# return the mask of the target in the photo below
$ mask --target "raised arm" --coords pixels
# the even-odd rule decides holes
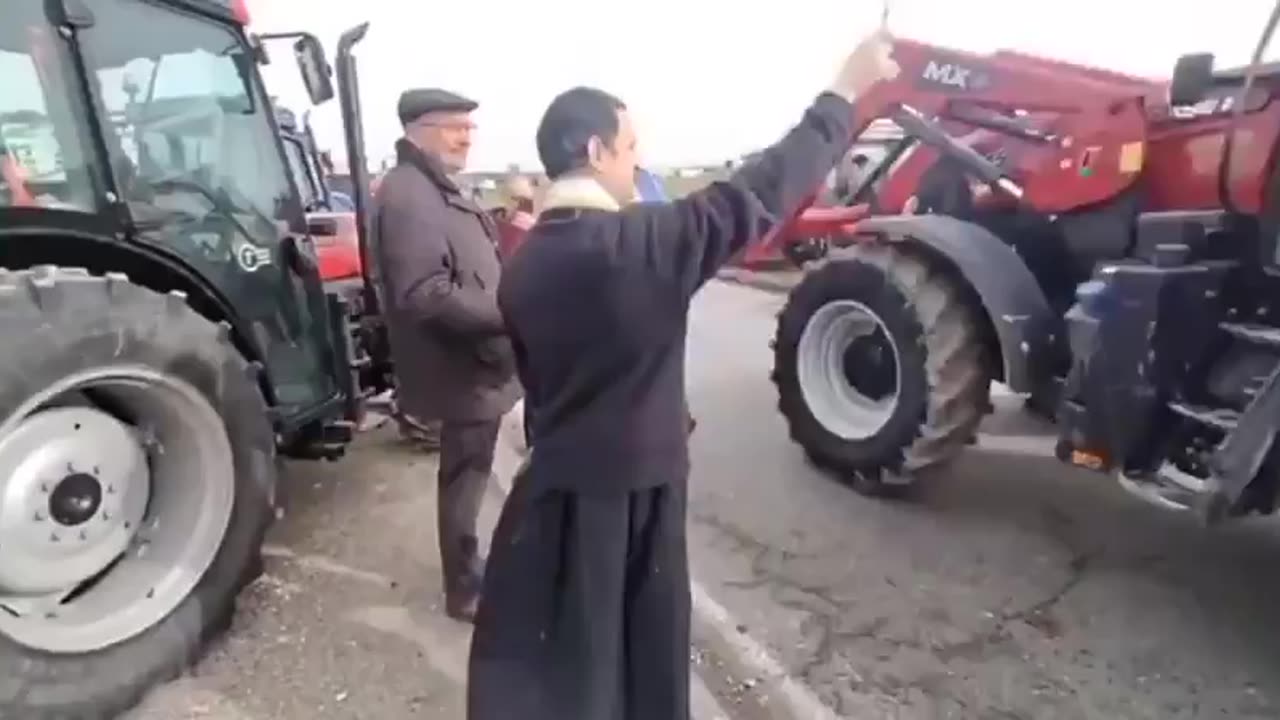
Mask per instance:
[[[716,182],[665,207],[639,208],[629,211],[647,217],[634,219],[646,224],[646,263],[666,280],[675,284],[689,297],[740,249],[759,240],[786,221],[815,190],[849,147],[854,99],[880,80],[895,77],[898,68],[889,56],[891,45],[888,36],[878,33],[860,43],[846,61],[831,89],[819,95],[793,129],[756,159],[745,164],[726,181]]]
[[[411,314],[416,322],[435,325],[461,335],[488,336],[505,334],[504,325],[494,297],[473,286],[454,283],[453,258],[442,223],[445,211],[443,200],[437,193],[429,192],[411,198],[404,187],[388,187],[384,185],[376,251],[379,255],[380,272],[386,284],[385,293],[394,306]]]

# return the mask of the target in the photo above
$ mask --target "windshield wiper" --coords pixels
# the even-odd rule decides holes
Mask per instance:
[[[204,216],[191,211],[175,208],[161,208],[154,205],[142,203],[130,203],[131,207],[145,208],[145,216],[141,217],[131,209],[130,213],[133,224],[138,230],[146,231],[155,230],[176,223],[186,224],[200,221]]]
[[[196,193],[209,202],[213,209],[225,217],[232,225],[247,241],[254,242],[254,236],[235,216],[236,206],[231,202],[197,181],[185,176],[175,176],[149,182],[152,187],[158,189],[165,186]],[[274,223],[255,207],[250,205],[249,209],[250,213],[270,227],[274,227]]]

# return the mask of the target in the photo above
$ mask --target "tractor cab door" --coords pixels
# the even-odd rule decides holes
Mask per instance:
[[[281,137],[282,145],[289,168],[300,197],[301,204],[306,212],[315,212],[329,210],[321,178],[316,171],[302,137],[297,135],[283,134]]]
[[[281,418],[299,418],[338,395],[326,304],[300,199],[282,155],[273,108],[257,74],[254,53],[239,28],[213,18],[142,0],[99,0],[94,5],[95,23],[77,35],[101,111],[113,166],[129,168],[116,177],[134,239],[179,260],[212,285],[229,304],[263,356]]]

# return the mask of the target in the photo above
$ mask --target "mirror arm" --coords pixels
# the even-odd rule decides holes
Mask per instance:
[[[254,34],[249,36],[249,46],[258,65],[265,66],[270,64],[270,57],[264,42],[262,40],[262,36]]]
[[[319,43],[318,37],[308,32],[298,31],[293,32],[275,33],[260,33],[255,36],[261,40],[299,40],[304,39],[315,43]]]

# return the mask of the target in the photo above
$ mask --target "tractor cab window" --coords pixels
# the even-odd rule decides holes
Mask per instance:
[[[301,142],[294,138],[286,137],[282,141],[291,174],[300,194],[304,209],[308,211],[318,210],[323,203],[323,197],[309,160],[309,156]]]
[[[199,223],[211,229],[228,227],[258,244],[270,244],[278,235],[276,220],[290,217],[290,204],[296,204],[267,114],[273,111],[254,81],[254,56],[230,28],[205,19],[138,0],[104,0],[112,8],[97,13],[95,26],[80,37],[109,125],[107,142],[118,184],[136,222],[143,230]]]
[[[0,78],[4,78],[0,101],[0,210],[15,207],[34,207],[89,211],[96,210],[97,182],[88,159],[92,157],[85,112],[76,94],[74,77],[66,46],[47,23],[41,3],[23,2],[6,6],[0,28]]]

